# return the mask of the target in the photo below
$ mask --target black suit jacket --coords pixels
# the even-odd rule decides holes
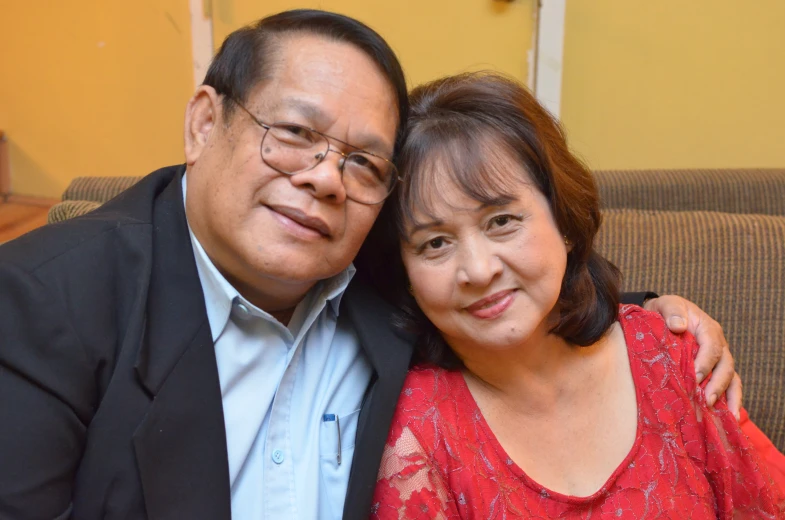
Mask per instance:
[[[77,219],[45,227],[0,247],[0,518],[17,520],[38,518],[189,520],[230,519],[230,490],[222,402],[212,339],[186,222],[180,182],[184,166],[160,169],[97,211]],[[342,299],[341,317],[351,320],[374,371],[360,414],[344,519],[367,519],[379,463],[397,398],[411,357],[411,342],[393,333],[389,318],[390,308],[368,288],[353,282]]]

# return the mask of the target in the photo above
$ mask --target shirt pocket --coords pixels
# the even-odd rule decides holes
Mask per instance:
[[[358,418],[360,411],[359,409],[345,415],[338,415],[337,420],[327,421],[322,420],[320,432],[320,459],[334,460],[338,464],[338,455],[340,451],[343,458],[343,450],[350,450],[354,449]],[[342,459],[340,465],[343,465],[344,461]],[[340,440],[340,450],[339,449],[339,438]],[[348,463],[351,464],[351,457]],[[340,426],[340,436],[338,431]]]
[[[319,518],[333,518],[340,519],[342,515],[349,476],[354,453],[357,424],[360,410],[358,409],[344,416],[338,415],[338,421],[322,421],[320,432],[320,463],[322,496],[327,498],[327,503],[320,506]],[[340,426],[340,463],[338,462],[339,446],[338,426]]]

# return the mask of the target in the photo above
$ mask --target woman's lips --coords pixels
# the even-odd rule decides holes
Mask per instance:
[[[515,290],[507,290],[498,292],[475,302],[466,308],[466,311],[476,318],[483,319],[493,319],[499,316],[506,311],[513,302],[515,297]]]

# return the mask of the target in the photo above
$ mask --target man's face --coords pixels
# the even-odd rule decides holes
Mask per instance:
[[[215,265],[240,292],[267,311],[291,308],[316,281],[341,273],[352,261],[381,209],[381,205],[364,205],[347,199],[338,166],[339,154],[329,154],[316,168],[294,175],[284,175],[268,166],[261,157],[260,146],[265,130],[237,107],[226,122],[220,104],[220,99],[209,88],[192,99],[186,119],[187,194],[186,211],[192,229]],[[257,85],[243,104],[264,123],[291,122],[310,127],[342,141],[389,158],[392,154],[398,118],[396,100],[389,82],[367,55],[350,45],[304,34],[283,39],[270,79]],[[215,118],[199,116],[202,109],[214,111]],[[329,146],[345,152],[343,145],[333,140]],[[189,145],[189,130],[195,136]]]

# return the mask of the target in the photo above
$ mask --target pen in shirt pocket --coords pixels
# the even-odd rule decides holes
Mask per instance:
[[[337,464],[340,465],[341,463],[341,435],[339,415],[335,414],[323,414],[323,422],[335,422],[337,431],[337,457],[336,455]]]

